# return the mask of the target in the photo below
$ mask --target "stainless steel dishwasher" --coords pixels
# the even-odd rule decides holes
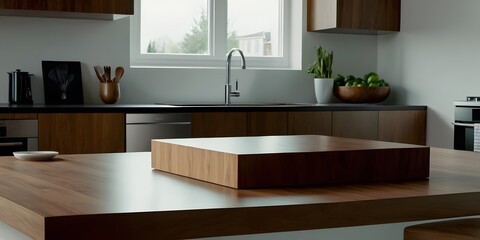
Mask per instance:
[[[126,151],[129,152],[151,151],[151,139],[181,138],[190,137],[191,135],[191,113],[165,113],[143,114],[131,114],[126,114]]]

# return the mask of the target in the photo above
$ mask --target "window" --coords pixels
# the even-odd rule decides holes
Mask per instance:
[[[290,64],[290,21],[289,0],[174,0],[136,0],[135,13],[131,21],[131,63],[132,67],[148,66],[153,67],[170,67],[225,68],[225,54],[232,48],[238,47],[243,51],[247,61],[247,68],[288,68]]]
[[[178,0],[174,1],[168,0],[141,0],[141,23],[140,42],[142,54],[189,54],[206,55],[210,53],[209,39],[209,13],[208,0]]]

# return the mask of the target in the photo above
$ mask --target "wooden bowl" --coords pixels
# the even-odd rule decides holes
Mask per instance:
[[[363,87],[341,86],[336,86],[333,90],[334,95],[340,100],[344,102],[351,103],[378,103],[384,101],[388,96],[390,91],[390,87]]]

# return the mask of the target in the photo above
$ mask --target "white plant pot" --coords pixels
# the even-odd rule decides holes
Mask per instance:
[[[333,78],[315,78],[314,81],[315,94],[317,101],[317,103],[329,103],[332,101],[334,80]]]

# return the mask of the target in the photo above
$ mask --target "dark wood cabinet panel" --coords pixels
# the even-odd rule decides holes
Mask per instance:
[[[287,133],[290,135],[317,134],[315,135],[332,135],[332,126],[331,128],[332,120],[332,112],[288,112],[288,124]]]
[[[379,119],[378,140],[385,141],[405,143],[425,145],[426,143],[426,111],[417,111],[414,110],[410,111],[379,111]]]
[[[336,112],[333,112],[332,123],[332,136],[342,137],[363,139],[372,140],[377,140],[378,130],[378,111],[340,111]]]
[[[39,131],[39,150],[54,150],[64,154],[98,153],[117,152],[125,152],[125,113],[47,113],[38,115]]]
[[[0,119],[37,119],[37,114],[35,113],[4,113],[0,114]]]
[[[343,33],[375,34],[389,32],[396,32],[400,31],[401,0],[308,0],[308,31],[317,31]]]
[[[191,117],[192,131],[192,137],[217,137],[240,136],[246,136],[247,132],[247,112],[198,112],[196,113],[192,113]]]
[[[247,136],[256,136],[277,135],[287,135],[287,112],[249,112],[247,120]]]
[[[192,126],[192,137],[217,137],[240,136],[251,136],[274,135],[287,135],[287,112],[197,112],[192,114],[191,122]]]
[[[276,135],[307,135],[311,134],[374,140],[416,144],[424,145],[426,142],[426,110],[402,110],[400,111],[318,111],[294,112],[202,112],[192,113],[192,137],[199,137],[255,136]]]
[[[134,0],[0,0],[0,9],[30,10],[47,11],[69,12],[84,13],[93,13],[116,14],[134,15]]]

